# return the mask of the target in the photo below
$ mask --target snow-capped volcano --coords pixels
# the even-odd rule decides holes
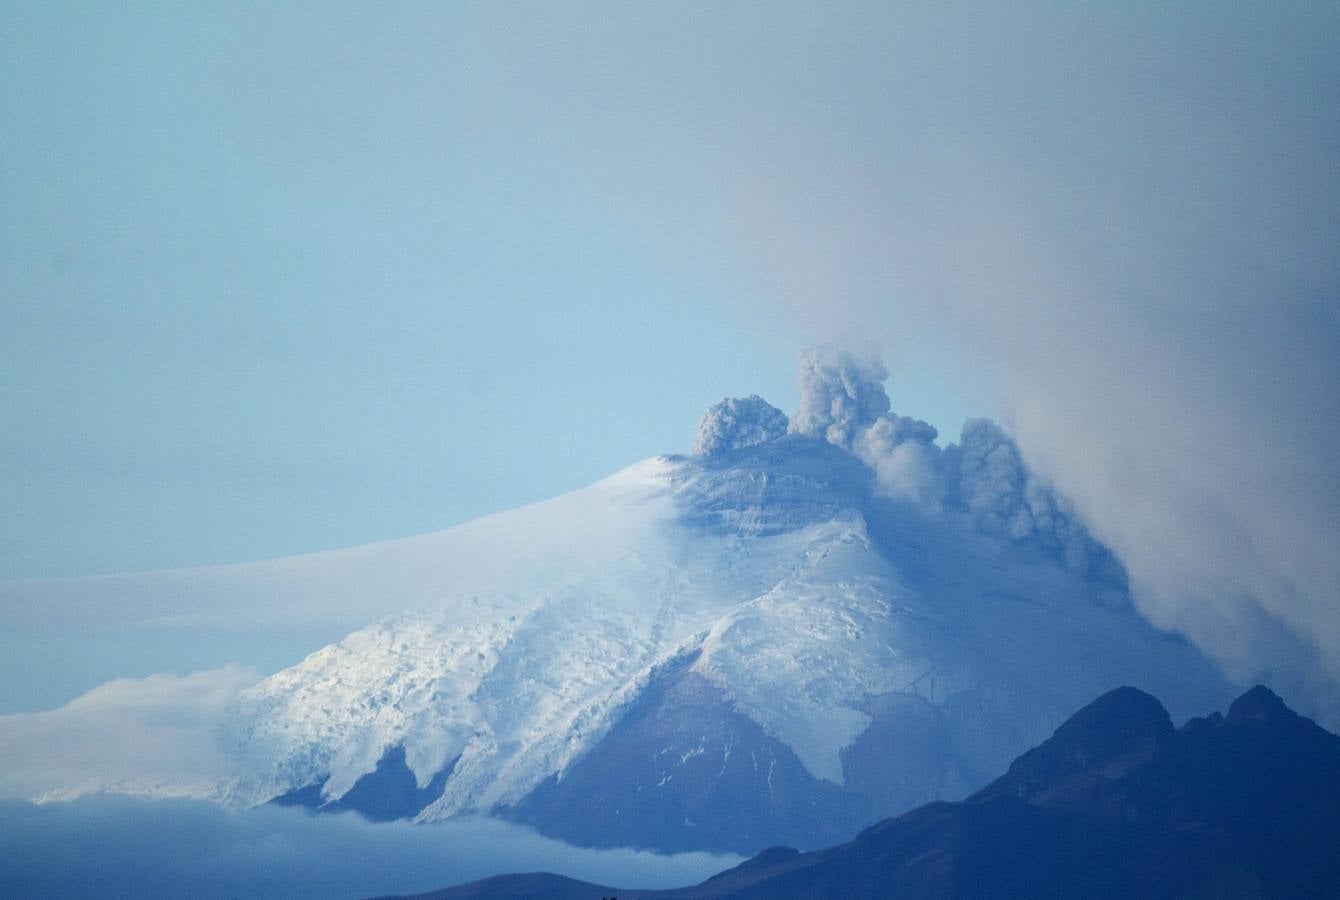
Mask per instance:
[[[891,413],[879,368],[822,353],[806,357],[801,410],[793,420],[757,397],[722,401],[704,419],[693,454],[649,459],[583,490],[364,555],[358,567],[404,565],[414,608],[366,627],[242,692],[224,734],[242,773],[219,790],[236,801],[302,803],[435,820],[471,810],[498,813],[580,843],[747,851],[778,843],[815,846],[930,798],[963,796],[1096,694],[1130,684],[1166,697],[1175,714],[1217,704],[1230,690],[1196,649],[1147,625],[1131,604],[1120,565],[1024,467],[1008,438],[989,421],[969,421],[959,443],[940,449],[933,427]],[[397,585],[396,571],[382,571],[384,585]]]

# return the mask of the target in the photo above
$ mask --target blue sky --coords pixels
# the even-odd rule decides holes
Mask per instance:
[[[581,486],[641,457],[690,448],[697,417],[721,396],[757,393],[793,411],[795,353],[816,340],[881,346],[895,412],[929,419],[950,440],[967,414],[1000,417],[1029,464],[1075,503],[1077,514],[1126,564],[1142,610],[1255,673],[1295,660],[1287,635],[1316,652],[1302,663],[1324,686],[1339,683],[1340,335],[1340,7],[1328,3],[1240,4],[591,4],[8,4],[0,15],[0,111],[7,139],[0,181],[0,579],[114,572],[263,558],[422,532]]]
[[[594,159],[573,117],[585,110],[584,75],[560,59],[546,90],[568,108],[537,107],[532,85],[543,79],[546,27],[539,10],[468,5],[16,5],[2,13],[0,110],[10,136],[0,177],[0,275],[7,326],[0,335],[0,577],[64,576],[264,558],[422,532],[578,487],[644,456],[687,449],[699,414],[722,395],[758,392],[792,407],[795,352],[813,336],[740,304],[742,282],[708,244],[723,223],[707,221],[695,232],[619,187],[629,158]],[[907,366],[906,383],[923,415],[956,430],[968,407],[934,375]],[[592,7],[572,19],[600,20]]]
[[[722,396],[756,393],[794,413],[797,352],[816,341],[882,349],[894,411],[928,420],[952,441],[966,415],[998,417],[1016,440],[1025,463],[1126,566],[1136,607],[1157,626],[1184,634],[1240,681],[1265,681],[1322,722],[1340,722],[1340,3],[822,3],[9,2],[0,5],[0,654],[11,674],[0,716],[10,730],[110,679],[111,693],[261,677],[364,624],[310,615],[326,595],[255,611],[230,588],[235,571],[65,582],[20,581],[264,559],[426,532],[586,485],[640,458],[690,449],[699,416]],[[191,870],[208,871],[221,841],[286,884],[312,885],[310,847],[401,846],[406,891],[451,878],[424,835],[278,815],[246,820],[189,804],[171,810]],[[93,860],[163,855],[121,824],[147,809],[121,803],[0,807],[0,827],[55,855],[68,892],[92,877],[63,848],[93,846]],[[644,866],[646,860],[578,857],[564,863],[576,873]],[[34,851],[9,868],[11,881],[49,876],[48,854]],[[52,751],[106,751],[95,730]],[[494,834],[503,862],[530,839]],[[253,667],[185,675],[230,660]],[[188,612],[176,626],[143,610]],[[154,877],[180,876],[175,855]],[[137,725],[113,704],[108,722]]]

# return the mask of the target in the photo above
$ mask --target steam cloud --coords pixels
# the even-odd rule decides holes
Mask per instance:
[[[1036,535],[1076,558],[1075,524],[1047,487],[1072,500],[1079,519],[1128,569],[1136,602],[1154,623],[1183,631],[1242,680],[1266,681],[1332,723],[1340,721],[1340,263],[1340,4],[1062,4],[1029,2],[1008,5],[724,4],[684,17],[675,6],[589,5],[560,12],[501,6],[490,60],[506,61],[477,78],[491,108],[524,115],[528,137],[587,167],[573,174],[591,205],[628,218],[628,228],[686,267],[724,275],[753,323],[777,323],[785,345],[816,339],[878,338],[894,363],[929,365],[947,382],[971,385],[996,400],[1013,442],[989,427],[968,428],[952,453],[901,430],[868,362],[813,367],[793,430],[834,440],[872,462],[888,491],[970,508],[983,527]]]
[[[693,453],[700,456],[711,456],[733,449],[754,445],[779,437],[787,432],[788,420],[783,412],[756,395],[745,398],[726,398],[711,407],[701,421],[694,444]]]
[[[1070,504],[1025,465],[1017,446],[998,425],[988,419],[970,419],[964,424],[959,443],[941,449],[935,442],[939,432],[926,422],[894,413],[883,383],[888,376],[884,365],[871,354],[860,355],[833,346],[820,346],[802,351],[799,372],[800,404],[789,431],[822,438],[849,451],[872,467],[883,492],[894,498],[915,502],[934,513],[947,509],[970,515],[981,530],[1006,540],[1034,542],[1057,555],[1073,572],[1088,573],[1097,561],[1106,561],[1106,554],[1076,518]]]
[[[855,454],[874,469],[884,490],[892,496],[919,501],[928,506],[938,506],[943,489],[936,429],[925,422],[894,414],[883,384],[888,375],[881,361],[869,354],[862,356],[830,346],[811,347],[801,353],[798,381],[800,392],[800,407],[790,426],[790,432],[824,439]]]
[[[1022,461],[1017,447],[997,424],[987,419],[970,419],[964,424],[959,444],[948,451],[957,472],[957,503],[975,517],[978,526],[987,532],[1005,535],[1012,539],[1035,538],[1045,547],[1058,551],[1071,570],[1086,571],[1096,555],[1102,552],[1075,517],[1072,505],[1030,472]]]
[[[1007,475],[1015,466],[998,447],[968,462],[965,498],[1005,532],[1031,527],[1074,553],[1077,546],[1037,488],[1052,483],[1130,575],[1136,603],[1154,623],[1186,633],[1238,678],[1270,683],[1328,722],[1340,721],[1340,227],[1340,7],[1335,4],[1012,4],[1007,8],[851,4],[771,6],[765,18],[736,6],[690,22],[601,11],[600,36],[620,36],[613,53],[579,52],[587,22],[576,22],[548,56],[538,34],[514,32],[518,48],[539,53],[529,85],[546,85],[530,102],[583,157],[598,160],[607,203],[649,212],[643,227],[690,264],[728,273],[754,321],[777,323],[784,342],[879,340],[893,364],[929,367],[940,380],[996,406],[1036,484]],[[878,373],[861,364],[811,375],[793,430],[828,437],[881,464],[886,484],[908,487],[935,467],[923,443],[869,431],[887,411],[867,388]]]
[[[849,451],[862,432],[891,411],[891,403],[881,383],[889,376],[878,360],[856,358],[851,353],[828,347],[806,349],[801,356],[799,377],[800,405],[790,427],[792,433],[820,437]]]

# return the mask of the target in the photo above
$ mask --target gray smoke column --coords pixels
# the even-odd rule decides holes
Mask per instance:
[[[859,357],[848,351],[829,346],[807,348],[801,353],[798,381],[800,405],[790,424],[790,432],[822,438],[845,449],[851,449],[857,436],[890,410],[891,402],[882,384],[889,375],[879,359]]]
[[[1057,552],[1071,570],[1084,573],[1102,550],[1075,517],[1073,505],[1030,471],[1023,462],[1017,446],[998,424],[988,419],[971,419],[964,423],[959,443],[946,451],[956,475],[954,485],[956,505],[972,517],[981,530],[1015,540],[1034,539],[1043,547]]]
[[[711,456],[730,450],[762,443],[787,434],[788,420],[783,412],[756,395],[745,398],[726,398],[711,407],[701,420],[692,452],[698,456]]]
[[[685,212],[685,233],[721,221],[710,248],[735,262],[758,321],[788,321],[789,340],[877,339],[897,364],[916,360],[994,400],[1025,464],[1072,501],[1086,526],[1125,564],[1139,608],[1154,622],[1187,635],[1240,679],[1266,681],[1334,724],[1340,717],[1340,242],[1340,4],[1024,4],[1001,6],[843,6],[770,9],[765,28],[742,12],[713,32],[750,38],[689,45],[702,83],[664,77],[678,57],[638,56],[686,140],[667,127],[637,158],[642,169],[678,176],[663,202]],[[848,446],[886,410],[869,365],[858,362],[805,374],[806,399],[791,428]],[[999,496],[1015,507],[1005,526],[1049,519],[1023,484]]]
[[[1335,609],[1335,586],[1323,580],[1336,569],[1335,525],[1321,514],[1334,492],[1334,455],[1308,456],[1331,443],[1298,444],[1289,428],[1260,432],[1259,422],[1284,419],[1297,402],[1280,392],[1282,381],[1263,384],[1281,405],[1251,411],[1252,423],[1236,420],[1248,412],[1223,403],[1228,397],[1261,394],[1263,386],[1229,378],[1221,388],[1226,395],[1192,398],[1167,359],[1169,381],[1158,383],[1146,367],[1098,384],[1087,377],[1086,367],[1104,358],[1105,348],[1095,345],[1073,376],[1039,380],[1046,355],[1029,353],[997,361],[1007,386],[1029,384],[1012,402],[1019,441],[989,419],[968,419],[958,443],[937,447],[933,426],[895,413],[883,385],[887,370],[878,359],[827,346],[802,353],[799,408],[790,431],[821,438],[847,450],[873,468],[883,493],[928,509],[969,515],[981,531],[1010,542],[1032,542],[1074,571],[1130,583],[1136,603],[1155,624],[1189,635],[1238,681],[1267,680],[1305,699],[1312,713],[1331,723],[1340,719],[1335,677],[1340,661],[1340,618]],[[1334,429],[1334,418],[1303,426],[1303,430]],[[1201,443],[1192,423],[1219,439]],[[1270,351],[1268,330],[1252,353]],[[1325,379],[1330,361],[1316,360],[1316,373]],[[1147,434],[1163,434],[1163,442],[1147,440]]]
[[[936,429],[923,421],[889,412],[878,418],[857,435],[851,450],[875,470],[878,482],[885,493],[895,498],[911,501],[932,510],[938,510],[942,504],[946,488],[940,449],[934,442],[937,435]]]
[[[870,352],[863,355],[828,345],[808,348],[801,353],[798,379],[800,406],[790,425],[790,432],[824,439],[851,452],[874,469],[881,489],[891,496],[938,510],[945,491],[936,429],[925,422],[893,413],[883,383],[889,375],[879,358]]]
[[[1133,3],[883,4],[835,3],[718,4],[685,17],[673,6],[593,5],[545,17],[518,10],[498,33],[513,104],[570,159],[591,161],[582,175],[592,202],[628,213],[631,229],[686,266],[721,275],[754,326],[777,323],[776,345],[874,338],[897,365],[915,364],[999,409],[1023,464],[1072,500],[1083,521],[1126,564],[1141,608],[1155,623],[1183,631],[1243,678],[1264,680],[1320,709],[1340,717],[1340,367],[1340,3]],[[794,429],[849,445],[883,412],[868,365],[813,375]]]
[[[942,449],[936,444],[937,429],[922,420],[896,414],[884,386],[888,370],[873,352],[859,354],[830,345],[807,348],[801,353],[799,375],[800,407],[790,426],[791,432],[824,439],[856,455],[873,469],[882,492],[896,499],[913,502],[931,512],[951,511],[968,515],[980,530],[1010,542],[1030,541],[1058,556],[1073,571],[1085,573],[1106,554],[1076,517],[1072,504],[1025,465],[1017,445],[998,424],[986,418],[965,421],[959,442]],[[710,411],[704,426],[715,417]]]

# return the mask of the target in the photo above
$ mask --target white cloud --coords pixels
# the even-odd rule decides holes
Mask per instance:
[[[241,690],[259,680],[258,672],[237,665],[184,675],[158,674],[140,679],[119,679],[103,684],[54,711],[0,716],[0,793],[1,797],[57,799],[101,791],[186,796],[218,796],[221,787],[235,774],[235,759],[222,744],[219,727],[226,712]]]

